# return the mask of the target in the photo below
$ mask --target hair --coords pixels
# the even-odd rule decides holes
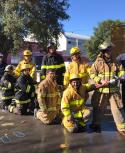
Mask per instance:
[[[47,75],[49,72],[54,72],[55,74],[55,70],[53,69],[47,69],[46,72]]]

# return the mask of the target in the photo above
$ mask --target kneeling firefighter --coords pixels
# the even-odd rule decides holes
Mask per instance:
[[[5,67],[4,74],[1,79],[0,86],[1,84],[2,95],[1,100],[2,98],[2,109],[7,110],[8,110],[8,107],[11,103],[12,102],[12,98],[14,98],[14,87],[16,80],[16,78],[14,76],[14,66],[12,65],[8,65]]]
[[[61,109],[64,116],[63,120],[62,122],[65,128],[70,132],[81,132],[85,130],[86,124],[89,119],[91,113],[90,112],[89,108],[86,107],[85,104],[88,97],[88,91],[89,91],[94,87],[95,89],[95,85],[89,85],[84,84],[84,86],[81,82],[81,79],[79,75],[73,74],[70,77],[70,83],[66,90],[64,91],[61,103]]]
[[[21,115],[29,113],[27,112],[29,109],[29,112],[33,111],[34,107],[34,103],[35,89],[34,82],[31,76],[30,75],[30,66],[29,64],[25,64],[22,68],[22,72],[20,76],[17,80],[16,85],[15,100],[15,104],[11,104],[9,107],[9,111],[15,113],[15,114],[19,114]]]

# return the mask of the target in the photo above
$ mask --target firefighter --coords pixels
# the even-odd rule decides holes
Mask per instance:
[[[42,81],[41,82],[38,87],[37,94],[37,98],[39,105],[40,109],[36,112],[36,116],[38,119],[42,121],[42,123],[47,124],[55,124],[60,122],[60,105],[61,101],[60,94],[58,88],[58,86],[55,80],[55,71],[52,69],[48,69],[46,72],[46,78]]]
[[[114,83],[110,83],[111,81],[115,76],[122,77],[125,73],[121,66],[120,66],[113,60],[111,55],[112,53],[111,49],[113,48],[113,44],[110,42],[104,41],[99,47],[100,53],[97,57],[96,61],[93,64],[90,71],[90,77],[97,83],[103,85],[103,87],[99,89],[94,92],[92,97],[93,115],[93,121],[91,125],[90,126],[93,130],[97,132],[101,132],[101,121],[104,114],[104,111],[107,105],[110,104],[111,110],[117,129],[119,133],[125,136],[125,116],[123,108],[122,100],[121,99],[121,95],[119,91],[118,84],[118,83],[116,80]]]
[[[15,103],[12,103],[9,107],[9,111],[16,114],[23,115],[29,113],[34,110],[31,110],[32,107],[30,106],[34,106],[34,102],[35,90],[34,81],[30,75],[30,71],[31,65],[29,64],[24,64],[21,69],[22,71],[22,72],[19,78],[17,79],[15,87],[16,91],[15,92]]]
[[[63,85],[63,80],[64,76],[63,78],[65,71],[65,66],[64,61],[62,56],[56,52],[56,48],[57,49],[55,44],[54,43],[50,43],[47,48],[48,50],[48,54],[43,57],[41,69],[42,71],[42,77],[40,78],[44,79],[46,74],[47,69],[54,69],[56,73],[56,78],[57,84],[62,85]]]
[[[6,65],[3,61],[3,55],[4,54],[0,53],[0,79],[1,79],[4,73],[4,68],[5,70]]]
[[[122,91],[122,99],[124,110],[125,112],[125,80],[121,80],[122,88],[121,87]],[[118,56],[117,60],[120,62],[124,69],[125,71],[125,56],[121,54],[122,55]],[[119,57],[120,57],[120,58],[119,59]],[[125,77],[125,76],[124,75],[124,77]]]
[[[65,91],[64,90],[63,96],[61,102],[61,109],[64,116],[63,120],[62,122],[65,128],[70,132],[80,132],[85,130],[86,124],[89,119],[91,113],[89,108],[86,107],[85,104],[88,97],[88,91],[93,88],[92,85],[89,86],[85,84],[84,85],[80,82],[82,82],[80,76],[75,74],[71,74],[73,75],[70,75],[70,80],[69,78],[70,83]]]
[[[66,87],[69,83],[69,81],[70,75],[75,74],[77,74],[81,77],[82,81],[83,84],[88,83],[89,76],[89,72],[88,74],[89,67],[88,63],[82,60],[80,55],[80,51],[78,47],[72,47],[70,51],[70,53],[72,61],[68,66],[66,71],[64,75],[64,84]]]
[[[29,50],[24,50],[23,54],[23,58],[25,58],[21,61],[20,61],[15,70],[15,75],[18,77],[21,75],[22,69],[25,64],[29,64],[30,66],[30,76],[33,78],[35,78],[36,66],[37,65],[33,64],[33,62],[31,60],[32,52]]]
[[[2,98],[2,109],[4,110],[8,110],[8,106],[11,104],[12,100],[13,97],[14,99],[14,87],[16,80],[16,78],[14,76],[14,66],[12,65],[7,65],[5,68],[3,77],[1,79],[1,84],[2,96],[1,100]]]

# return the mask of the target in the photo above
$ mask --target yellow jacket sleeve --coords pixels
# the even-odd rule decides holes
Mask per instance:
[[[66,92],[64,92],[61,102],[61,110],[64,116],[70,116],[71,114],[69,102],[69,98]]]

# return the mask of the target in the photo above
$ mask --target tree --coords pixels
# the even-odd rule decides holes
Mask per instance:
[[[106,20],[98,24],[98,27],[94,28],[94,33],[92,37],[85,43],[85,47],[87,51],[89,54],[90,59],[93,61],[94,61],[98,53],[99,53],[98,46],[106,40],[107,41],[111,41],[111,30],[112,26],[122,24],[124,24],[125,22],[118,20]]]
[[[17,51],[21,45],[22,46],[24,40],[22,39],[25,37],[29,34],[34,34],[34,36],[42,46],[44,48],[50,40],[57,40],[58,36],[59,36],[60,32],[63,32],[63,24],[60,22],[69,18],[69,16],[66,12],[69,6],[68,1],[69,0],[1,0],[0,7],[0,18],[2,29],[1,33],[8,39],[12,41],[10,43],[14,45],[10,45],[12,50],[17,52]]]

